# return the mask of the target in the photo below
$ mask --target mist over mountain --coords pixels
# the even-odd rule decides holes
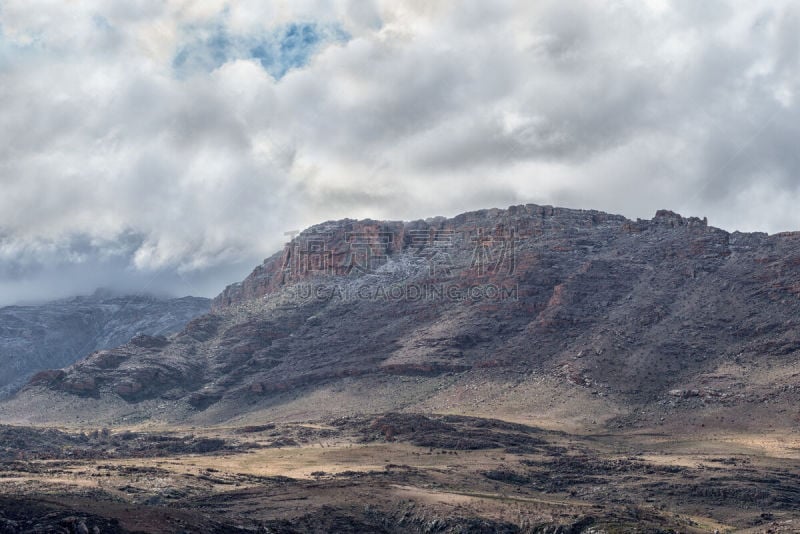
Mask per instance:
[[[117,295],[107,290],[98,290],[94,294],[33,305],[0,307],[0,397],[4,397],[15,391],[36,372],[49,368],[67,366],[97,350],[111,348],[127,342],[137,334],[161,336],[170,334],[183,328],[191,319],[208,311],[210,300],[202,298],[190,297],[171,299],[142,295]]]

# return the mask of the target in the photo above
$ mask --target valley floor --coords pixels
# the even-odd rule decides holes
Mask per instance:
[[[0,533],[33,532],[387,532],[536,532],[559,533],[644,532],[800,532],[800,442],[796,436],[707,433],[676,438],[642,430],[617,434],[577,435],[497,420],[458,416],[392,413],[303,423],[267,423],[249,426],[204,428],[63,431],[30,427],[0,427]]]

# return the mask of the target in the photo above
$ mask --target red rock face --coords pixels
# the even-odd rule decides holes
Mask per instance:
[[[46,370],[35,374],[29,381],[29,385],[49,385],[61,380],[67,375],[63,370]]]
[[[61,383],[61,387],[64,391],[80,394],[91,394],[97,392],[97,382],[93,376],[74,376],[76,377],[71,377],[65,380]]]
[[[269,258],[241,283],[229,286],[213,301],[212,310],[219,311],[231,306],[268,295],[285,286],[322,277],[358,276],[372,272],[388,261],[404,255],[420,258],[427,262],[427,281],[453,280],[463,287],[469,287],[478,283],[503,285],[511,288],[517,279],[515,272],[518,268],[529,269],[536,263],[536,250],[522,250],[519,245],[544,236],[556,213],[580,214],[571,221],[576,230],[611,224],[618,227],[630,222],[621,217],[598,212],[581,212],[542,206],[527,205],[468,213],[453,218],[411,222],[339,221],[315,226],[297,236],[280,252]],[[574,251],[571,243],[553,243],[550,249],[562,252]]]
[[[124,382],[117,385],[114,390],[118,395],[124,398],[132,398],[144,389],[143,384],[137,381],[132,381],[128,382]]]
[[[284,286],[323,276],[343,276],[367,272],[375,268],[403,249],[405,236],[403,223],[394,222],[354,221],[317,225],[297,236],[280,252],[268,259],[240,284],[230,286],[214,300],[214,309],[218,310],[243,301],[259,298],[269,294]]]

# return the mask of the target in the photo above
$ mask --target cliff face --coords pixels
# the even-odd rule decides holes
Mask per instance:
[[[606,213],[528,205],[414,222],[338,221],[311,227],[259,267],[244,281],[226,289],[213,303],[213,313],[194,320],[171,340],[141,338],[116,349],[100,352],[62,371],[40,375],[7,409],[77,398],[110,416],[127,411],[151,418],[155,405],[172,419],[222,420],[261,410],[286,415],[413,409],[467,413],[552,414],[602,424],[637,425],[642,418],[666,423],[707,416],[697,409],[712,406],[716,417],[745,412],[756,422],[766,402],[780,405],[786,419],[798,399],[800,368],[800,234],[730,233],[708,226],[705,221],[660,210],[652,220],[632,220]]]
[[[161,299],[142,296],[110,296],[99,293],[90,297],[78,297],[35,306],[13,306],[0,308],[0,397],[5,396],[21,386],[37,371],[70,365],[80,358],[96,350],[114,347],[127,342],[138,333],[165,335],[182,329],[189,320],[208,311],[210,300],[201,298]]]
[[[213,309],[218,310],[272,293],[286,286],[324,275],[335,277],[360,275],[378,271],[385,264],[398,263],[399,259],[409,259],[418,266],[425,262],[429,275],[439,274],[438,281],[448,278],[476,281],[478,276],[509,269],[519,246],[525,242],[531,243],[542,237],[546,229],[561,231],[568,227],[601,229],[604,225],[619,226],[627,222],[625,218],[599,212],[561,209],[544,206],[512,206],[507,210],[492,209],[462,214],[452,219],[438,218],[425,221],[401,222],[394,221],[348,220],[324,223],[310,228],[295,238],[280,252],[269,258],[242,282],[228,287],[212,302]],[[424,275],[424,269],[414,274]]]

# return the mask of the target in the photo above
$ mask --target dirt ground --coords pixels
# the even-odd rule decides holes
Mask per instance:
[[[265,423],[258,425],[199,429],[85,431],[3,427],[0,449],[0,533],[31,532],[513,532],[579,533],[624,532],[800,532],[800,445],[796,436],[711,433],[686,436],[679,440],[656,432],[591,435],[577,435],[497,420],[447,415],[385,414],[292,424]]]

